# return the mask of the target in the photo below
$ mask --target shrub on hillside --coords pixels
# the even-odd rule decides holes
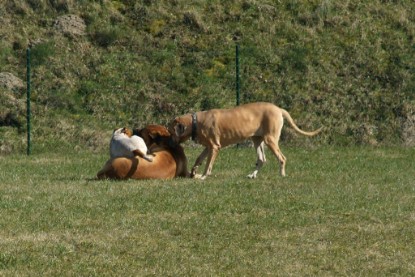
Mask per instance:
[[[38,43],[33,45],[31,49],[31,64],[35,66],[37,66],[45,64],[50,57],[54,56],[55,52],[55,46],[53,41],[42,41]]]
[[[93,31],[92,30],[91,37],[93,42],[95,43],[99,46],[106,48],[110,46],[122,38],[123,35],[121,30],[117,27],[111,26],[105,26],[107,27],[100,28]]]

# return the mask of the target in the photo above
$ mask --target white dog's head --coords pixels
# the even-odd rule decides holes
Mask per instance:
[[[124,127],[123,128],[119,128],[114,130],[113,133],[113,138],[116,137],[131,137],[133,135],[133,131],[131,129]]]

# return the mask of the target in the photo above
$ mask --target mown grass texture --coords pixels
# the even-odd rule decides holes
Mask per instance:
[[[288,159],[287,178],[279,177],[276,159],[268,153],[268,162],[254,181],[244,177],[253,169],[255,158],[254,149],[230,147],[221,151],[213,170],[213,175],[204,181],[189,179],[161,180],[96,181],[93,177],[107,159],[107,154],[72,153],[37,154],[29,157],[16,155],[0,158],[0,275],[43,276],[71,275],[96,276],[174,276],[183,275],[198,276],[229,275],[233,276],[300,275],[338,276],[351,275],[377,276],[382,275],[413,275],[415,271],[414,255],[415,243],[415,187],[414,148],[282,148]],[[202,148],[187,148],[191,164]]]

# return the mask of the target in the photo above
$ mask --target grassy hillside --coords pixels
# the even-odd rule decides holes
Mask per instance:
[[[141,126],[147,123],[165,123],[174,116],[191,111],[220,107],[231,107],[235,105],[235,44],[240,44],[241,84],[241,102],[270,101],[288,110],[303,129],[312,129],[324,125],[328,130],[316,140],[322,143],[343,144],[409,144],[415,135],[415,4],[412,0],[394,1],[307,1],[303,0],[279,1],[169,1],[145,0],[141,1],[29,0],[12,0],[0,2],[0,73],[7,72],[25,81],[26,48],[30,45],[32,52],[32,73],[33,137],[35,150],[52,149],[57,145],[92,149],[98,151],[107,146],[110,130],[120,125]],[[1,153],[21,151],[25,143],[25,100],[24,87],[6,88],[0,84],[0,143]],[[286,127],[283,137],[286,142],[301,143],[303,139],[295,139]],[[76,29],[67,29],[65,23]]]

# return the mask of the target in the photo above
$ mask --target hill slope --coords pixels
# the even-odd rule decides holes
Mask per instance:
[[[345,144],[356,143],[413,143],[415,118],[415,4],[412,0],[394,1],[229,1],[159,1],[145,0],[141,1],[11,0],[0,3],[0,73],[10,73],[24,81],[26,72],[26,49],[30,44],[32,57],[32,74],[33,136],[36,147],[40,149],[63,145],[99,150],[106,146],[112,128],[123,125],[139,127],[147,123],[165,123],[174,116],[191,111],[220,107],[231,107],[235,105],[235,45],[240,44],[241,88],[241,102],[264,101],[273,102],[289,111],[303,129],[313,129],[323,124],[328,130],[317,139],[323,143]],[[20,151],[25,145],[25,103],[24,84],[11,88],[0,80],[0,147],[2,153]],[[296,140],[286,127],[283,139],[300,143],[305,140]]]

